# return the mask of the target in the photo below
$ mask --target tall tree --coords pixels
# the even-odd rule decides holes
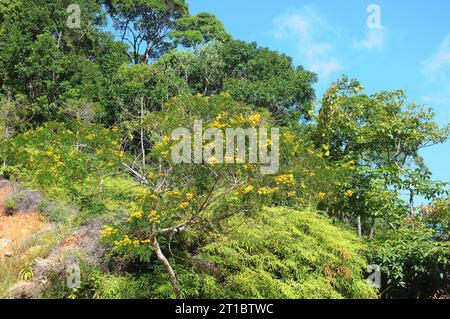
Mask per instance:
[[[106,0],[106,5],[121,39],[125,43],[130,46],[131,50],[128,54],[131,63],[135,64],[144,63],[148,63],[160,57],[175,46],[170,37],[171,32],[177,27],[177,23],[179,19],[188,16],[188,7],[184,0],[134,0],[130,1],[112,0]]]
[[[68,23],[69,14],[67,10],[72,1],[68,0],[55,1],[45,0],[15,1],[3,0],[0,4],[0,20],[1,24],[0,35],[0,89],[13,100],[18,100],[22,95],[27,97],[26,114],[36,124],[52,119],[56,119],[64,113],[64,105],[67,100],[84,99],[99,103],[106,94],[106,84],[114,69],[124,61],[121,46],[113,41],[112,37],[100,29],[106,22],[105,15],[100,4],[93,0],[84,1],[80,9],[80,28],[71,28]]]
[[[422,195],[430,199],[442,193],[444,184],[431,181],[429,172],[426,168],[419,153],[422,148],[444,142],[450,134],[450,126],[440,128],[434,121],[435,114],[431,111],[413,103],[407,103],[407,98],[403,91],[381,91],[370,96],[363,93],[363,89],[360,82],[343,77],[329,88],[322,98],[319,112],[316,119],[318,124],[313,130],[316,146],[334,161],[341,163],[352,163],[355,167],[352,179],[346,187],[352,189],[353,193],[350,197],[349,211],[358,222],[358,228],[361,229],[364,222],[361,217],[369,218],[372,231],[374,226],[374,219],[382,213],[386,219],[391,212],[415,214],[414,196]],[[404,205],[397,199],[400,191],[408,191],[409,205]],[[417,169],[410,169],[409,166]]]
[[[213,14],[202,12],[194,16],[190,16],[182,18],[178,21],[177,29],[173,31],[170,35],[175,41],[178,44],[180,44],[186,47],[194,47],[200,44],[209,43],[213,41],[225,42],[232,39],[230,34],[226,30],[222,22],[216,18]]]
[[[315,93],[312,86],[317,79],[315,74],[307,71],[300,67],[293,66],[292,58],[266,48],[258,47],[256,43],[247,43],[242,41],[230,40],[223,42],[217,40],[204,45],[193,53],[172,52],[158,62],[175,71],[182,77],[188,80],[190,87],[195,91],[206,96],[223,92],[228,92],[235,99],[241,102],[252,105],[256,108],[267,108],[272,112],[279,123],[296,125],[302,116],[309,119],[309,112]]]

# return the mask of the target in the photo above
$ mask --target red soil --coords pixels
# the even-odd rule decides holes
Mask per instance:
[[[29,213],[16,212],[11,216],[6,216],[5,205],[5,200],[13,194],[11,188],[7,187],[3,187],[0,191],[0,257],[4,255],[7,252],[14,254],[14,248],[22,243],[45,226],[45,223],[41,216],[36,212],[27,212]]]

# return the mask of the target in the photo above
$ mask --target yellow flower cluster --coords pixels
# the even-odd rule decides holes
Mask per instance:
[[[353,196],[354,192],[352,190],[348,190],[346,191],[345,191],[344,195],[349,198]]]
[[[327,194],[323,192],[319,192],[318,197],[320,201],[321,199],[321,201],[325,199],[326,195]]]
[[[296,195],[296,191],[291,191],[287,193],[288,197],[295,197]]]
[[[52,166],[49,170],[50,174],[54,177],[58,177],[59,175],[58,170],[57,172],[57,168],[53,167]]]
[[[152,199],[157,199],[157,196],[153,194],[149,194],[149,193],[145,188],[141,188],[137,190],[138,199],[137,200],[137,204],[141,205],[144,204],[144,203],[148,197]]]
[[[159,219],[160,217],[158,213],[154,210],[150,211],[150,212],[148,216],[151,222],[156,223],[160,223]]]
[[[209,157],[211,158],[207,159],[207,163],[212,166],[213,166],[219,162],[217,158],[213,157]]]
[[[218,114],[216,118],[216,120],[220,121],[224,119],[226,119],[230,116],[229,115],[227,112],[223,112],[219,114]]]
[[[348,161],[350,162],[342,163],[341,166],[343,168],[350,168],[354,167],[355,163],[355,161]]]
[[[230,124],[234,125],[233,126],[237,125],[240,126],[247,123],[248,122],[248,118],[247,118],[242,114],[238,115],[240,116],[234,117],[229,119]]]
[[[219,128],[217,129],[222,129],[226,127],[227,125],[223,123],[220,123],[217,119],[213,121],[210,125],[210,127]]]
[[[187,209],[189,207],[189,203],[188,202],[184,202],[180,204],[180,207],[183,209]]]
[[[101,236],[102,238],[106,238],[111,236],[117,233],[118,231],[118,230],[112,227],[108,226],[105,225],[103,231],[101,232]]]
[[[121,158],[124,157],[124,151],[120,149],[117,149],[116,151],[116,155]]]
[[[69,156],[71,157],[75,155],[78,151],[78,149],[74,147],[73,148],[72,147],[68,153]]]
[[[258,190],[258,192],[259,195],[269,195],[273,193],[278,191],[278,188],[271,188],[265,187]]]
[[[127,244],[132,244],[133,242],[129,237],[128,235],[125,235],[122,240],[118,241],[114,241],[114,245],[118,246],[129,245]]]
[[[223,129],[227,127],[227,124],[222,121],[223,120],[228,118],[228,114],[225,112],[223,112],[216,116],[216,117],[213,122],[209,124],[209,127],[217,128],[219,129]]]
[[[169,152],[167,151],[162,151],[160,154],[162,158],[167,159],[169,156]]]
[[[64,164],[61,160],[61,156],[59,155],[54,155],[54,160],[56,164],[57,168],[58,167],[64,166]]]
[[[248,194],[252,192],[253,192],[254,188],[252,185],[250,185],[244,188],[240,189],[240,193],[244,194]]]
[[[163,144],[168,144],[170,141],[170,137],[168,136],[163,136],[162,141]]]
[[[192,200],[195,196],[196,195],[192,193],[188,193],[187,192],[186,197],[188,200]]]
[[[134,239],[135,240],[130,239],[128,235],[125,235],[122,240],[118,241],[114,241],[114,245],[117,247],[123,246],[127,246],[132,245],[130,246],[138,247],[141,245],[152,244],[152,241],[149,239],[144,240],[140,240]]]
[[[178,190],[174,190],[167,193],[171,196],[180,196],[181,194],[182,193]]]
[[[85,136],[86,139],[91,140],[96,137],[95,136],[94,134],[89,134]]]
[[[255,115],[250,115],[248,118],[248,120],[251,126],[256,126],[260,124],[261,120],[261,115],[259,114],[253,114]]]
[[[126,246],[131,245],[136,247],[140,246],[141,242],[138,240],[131,240],[128,235],[125,235],[122,240],[118,241],[114,241],[114,245],[118,247],[121,246]]]
[[[274,178],[277,185],[281,185],[294,186],[296,182],[295,181],[293,174],[289,174],[285,175],[280,175]]]
[[[138,219],[138,220],[142,218],[143,216],[143,212],[141,211],[137,211],[131,214],[130,215],[129,221],[132,221],[134,219]]]
[[[163,136],[160,142],[155,144],[155,148],[160,154],[163,158],[167,159],[169,156],[170,146],[170,142],[171,140],[169,136]]]
[[[147,177],[149,180],[153,180],[157,177],[155,173],[151,172],[150,171],[147,175]]]

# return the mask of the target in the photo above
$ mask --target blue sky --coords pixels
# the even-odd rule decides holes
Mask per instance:
[[[450,122],[450,0],[385,0],[381,1],[345,0],[319,0],[311,1],[289,0],[187,0],[193,14],[203,11],[212,12],[222,21],[235,38],[247,41],[255,41],[260,45],[282,52],[294,58],[295,65],[301,65],[318,73],[320,80],[315,89],[319,98],[329,84],[344,74],[361,81],[368,93],[383,90],[402,89],[406,91],[410,101],[432,107],[436,113],[438,123],[442,125]],[[422,153],[428,166],[433,171],[435,179],[450,183],[450,142],[426,149]],[[367,21],[371,13],[366,12],[370,4],[376,4],[380,7],[381,28],[373,29],[368,27]]]

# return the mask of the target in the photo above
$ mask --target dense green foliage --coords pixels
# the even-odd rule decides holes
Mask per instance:
[[[233,216],[222,225],[224,232],[214,237],[214,241],[204,247],[198,257],[201,266],[222,280],[226,288],[223,294],[214,297],[267,298],[368,298],[376,296],[375,292],[369,288],[363,276],[363,270],[367,265],[360,253],[363,246],[353,233],[331,225],[327,219],[313,212],[277,209],[265,209],[248,219],[240,215]]]
[[[436,241],[436,232],[421,221],[410,220],[397,231],[390,231],[385,234],[373,242],[368,253],[368,258],[376,264],[382,265],[382,272],[384,276],[384,281],[383,286],[386,287],[382,293],[384,297],[393,298],[425,298],[440,297],[445,295],[449,288],[450,248],[448,241]]]
[[[349,231],[334,226],[324,217],[314,212],[299,211],[284,209],[264,209],[250,218],[240,215],[236,215],[220,224],[220,233],[212,234],[205,239],[207,243],[188,260],[186,255],[174,259],[174,265],[184,292],[184,297],[192,298],[376,298],[376,292],[367,285],[362,272],[367,266],[361,252],[364,246],[360,240]],[[80,290],[75,292],[77,298],[166,298],[171,296],[171,286],[165,281],[164,271],[159,267],[148,271],[153,275],[134,277],[127,274],[103,274],[98,270],[86,268],[88,278]],[[67,297],[74,293],[61,284],[50,291],[50,297]],[[201,234],[195,232],[182,239],[187,244],[192,240],[197,241]],[[180,243],[176,243],[174,254],[180,253],[179,248]]]

